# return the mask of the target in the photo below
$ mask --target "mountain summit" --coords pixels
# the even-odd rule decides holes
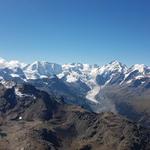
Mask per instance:
[[[125,65],[117,61],[113,61],[103,66],[76,63],[60,65],[55,63],[51,63],[43,61],[37,61],[31,64],[26,64],[15,61],[7,61],[3,59],[0,59],[0,139],[0,149],[5,150],[9,149],[46,150],[50,149],[57,150],[97,150],[101,149],[106,150],[110,149],[115,150],[149,150],[150,146],[150,130],[150,104],[149,100],[150,96],[150,67],[143,65],[136,64],[129,68]]]
[[[78,105],[95,112],[111,111],[116,113],[121,112],[119,113],[127,114],[125,109],[128,108],[123,106],[131,104],[128,107],[131,112],[130,106],[140,105],[141,101],[138,99],[144,99],[142,112],[145,109],[147,101],[150,91],[150,67],[142,64],[136,64],[130,67],[128,67],[120,62],[115,60],[103,66],[93,65],[78,63],[67,64],[59,65],[59,64],[42,61],[37,61],[30,64],[21,63],[18,61],[7,61],[3,59],[0,59],[0,83],[9,88],[16,84],[28,83],[36,87],[49,93],[49,94],[53,93],[59,97],[63,97],[65,102]],[[129,113],[128,116],[131,117],[133,116],[135,111]],[[124,109],[117,109],[121,107]]]

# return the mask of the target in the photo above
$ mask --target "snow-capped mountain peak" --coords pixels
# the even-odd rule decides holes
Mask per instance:
[[[99,71],[100,73],[109,72],[126,72],[128,68],[126,67],[128,66],[124,65],[116,60],[115,60],[111,62],[101,67],[100,67]]]
[[[136,70],[143,74],[145,74],[145,70],[149,68],[143,64],[136,64],[132,66],[131,69],[131,70],[135,71]]]
[[[0,68],[11,68],[9,69],[18,68],[16,67],[20,68],[18,67],[22,68],[26,66],[26,64],[24,63],[18,62],[20,61],[14,60],[8,61],[2,58],[0,58]]]
[[[114,86],[129,86],[134,87],[141,84],[140,86],[149,87],[150,67],[146,66],[142,64],[136,64],[129,68],[125,65],[115,60],[101,67],[97,65],[93,65],[78,63],[67,64],[61,65],[44,61],[36,61],[31,64],[26,65],[26,64],[20,62],[15,60],[11,61],[7,61],[1,58],[0,61],[0,82],[8,88],[9,82],[20,83],[25,82],[34,83],[39,86],[46,86],[52,90],[54,88],[53,85],[57,87],[60,91],[62,87],[66,87],[61,90],[67,94],[69,89],[74,92],[70,94],[77,94],[77,98],[80,93],[83,97],[83,98],[99,106],[100,101],[98,101],[98,97],[101,92],[105,87]]]
[[[62,70],[62,69],[61,65],[55,64],[56,63],[51,63],[43,61],[35,61],[35,62],[29,65],[25,68],[24,67],[24,71],[25,73],[27,78],[30,79],[43,78],[48,77],[52,75],[59,74]]]
[[[23,80],[35,79],[48,78],[52,77],[54,75],[66,82],[71,83],[77,83],[78,81],[83,83],[87,85],[91,89],[95,86],[100,86],[116,84],[125,84],[130,82],[130,84],[133,80],[150,76],[150,67],[146,66],[142,64],[136,64],[129,68],[125,65],[116,60],[113,61],[101,67],[97,65],[93,65],[78,63],[67,64],[61,65],[55,63],[51,63],[44,61],[36,61],[31,64],[26,65],[26,64],[20,62],[15,60],[11,61],[7,61],[4,59],[0,58],[0,77],[3,79],[20,78]]]

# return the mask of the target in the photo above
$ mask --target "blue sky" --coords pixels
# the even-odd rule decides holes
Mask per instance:
[[[101,65],[116,59],[128,65],[131,65],[137,63],[145,63],[146,65],[150,65],[149,56],[150,58],[150,1],[148,0],[0,0],[0,57],[10,60],[11,59],[17,59],[29,63],[35,60],[43,60],[60,63],[83,62],[81,63],[99,64]]]

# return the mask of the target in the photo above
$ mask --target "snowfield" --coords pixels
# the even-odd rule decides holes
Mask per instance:
[[[102,88],[108,85],[133,85],[136,80],[140,80],[142,81],[137,81],[142,85],[146,84],[147,80],[145,79],[150,78],[150,67],[147,66],[142,64],[136,64],[129,68],[125,65],[117,61],[113,61],[101,67],[97,65],[93,65],[78,63],[67,64],[61,65],[55,63],[51,63],[43,61],[36,61],[31,64],[20,63],[20,62],[15,60],[11,61],[7,61],[1,58],[0,59],[0,77],[1,83],[7,86],[7,87],[11,87],[12,85],[6,81],[13,81],[13,80],[21,82],[27,82],[31,80],[35,80],[39,79],[40,80],[45,79],[49,79],[57,77],[59,79],[68,84],[76,84],[77,86],[81,86],[81,85],[77,83],[83,83],[84,85],[83,89],[86,85],[90,90],[85,93],[85,98],[95,103],[99,103],[99,102],[96,98]],[[16,91],[16,94],[21,95],[20,93]]]

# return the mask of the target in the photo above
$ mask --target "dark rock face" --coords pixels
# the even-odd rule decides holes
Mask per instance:
[[[4,150],[10,147],[13,149],[22,148],[31,150],[35,149],[42,150],[54,149],[55,150],[97,150],[101,149],[106,150],[114,150],[118,149],[123,150],[147,150],[150,148],[149,141],[150,136],[149,131],[139,126],[137,126],[133,123],[111,113],[105,113],[98,115],[90,113],[80,109],[73,106],[64,106],[64,109],[62,106],[56,114],[56,116],[47,122],[42,122],[38,120],[27,122],[29,121],[8,122],[1,126],[3,132],[7,133],[7,135],[3,137],[3,141],[0,141],[0,146],[5,148]],[[6,145],[6,143],[8,140],[10,144]]]
[[[4,116],[10,119],[14,120],[19,118],[19,116],[23,117],[24,119],[31,120],[37,119],[48,120],[51,118],[52,118],[53,111],[57,105],[55,103],[57,102],[51,99],[53,98],[51,97],[45,92],[37,90],[35,87],[27,84],[23,84],[25,85],[20,85],[11,89],[7,89],[3,86],[1,86],[0,105],[1,117]],[[19,96],[15,94],[15,89],[16,87],[19,91],[21,95],[19,95]]]
[[[130,80],[135,76],[140,73],[138,71],[138,70],[136,70],[131,73],[130,74],[126,79],[126,81]]]
[[[96,78],[97,83],[100,85],[104,85],[107,80],[109,80],[109,76],[104,75],[102,74],[103,75],[98,75]]]
[[[150,81],[146,84],[145,88],[148,89],[150,88]]]
[[[1,85],[0,96],[1,107],[0,114],[0,149],[5,150],[23,149],[26,150],[93,150],[117,150],[150,150],[150,130],[142,127],[117,115],[108,112],[97,114],[89,112],[78,106],[65,104],[64,102],[60,100],[58,101],[55,96],[50,95],[45,92],[38,90],[33,86],[27,84],[23,85],[17,85],[11,89],[7,89]],[[16,93],[16,88],[21,94]]]
[[[4,113],[10,109],[13,109],[17,103],[16,98],[14,93],[14,89],[5,89],[3,85],[0,85],[0,112],[3,113]]]

